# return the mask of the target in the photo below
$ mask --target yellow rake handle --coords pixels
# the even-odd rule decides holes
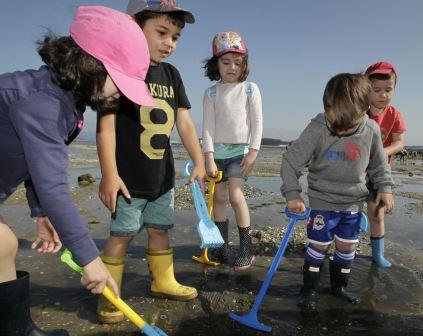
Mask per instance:
[[[213,200],[214,196],[215,186],[216,183],[221,181],[222,177],[222,171],[218,171],[218,173],[216,177],[213,177],[207,176],[207,180],[209,181],[209,191],[208,195],[207,206],[210,218],[212,218],[213,206]]]

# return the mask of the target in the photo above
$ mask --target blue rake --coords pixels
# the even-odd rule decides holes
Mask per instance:
[[[199,221],[197,225],[197,230],[199,234],[201,241],[200,248],[217,248],[224,244],[224,241],[219,230],[215,224],[210,218],[207,207],[206,203],[203,196],[202,190],[197,180],[195,180],[191,185],[192,193],[197,214],[199,218]],[[185,166],[185,176],[188,177],[190,176],[190,169],[194,166],[192,162],[188,162]]]
[[[303,220],[308,219],[310,212],[310,208],[306,208],[305,214],[297,214],[290,212],[287,207],[285,210],[286,215],[291,218],[287,230],[269,269],[265,279],[255,300],[252,308],[248,314],[240,316],[234,313],[229,313],[229,317],[238,322],[251,328],[262,331],[268,332],[272,331],[272,327],[264,325],[258,321],[257,314],[265,295],[277,269],[288,244],[297,220]]]

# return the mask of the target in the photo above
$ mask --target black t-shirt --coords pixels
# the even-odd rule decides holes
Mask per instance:
[[[119,174],[129,190],[131,196],[153,200],[159,197],[174,187],[175,174],[173,156],[170,144],[170,135],[175,124],[178,108],[191,108],[190,103],[186,95],[184,86],[178,70],[168,63],[162,63],[157,66],[150,66],[146,79],[149,89],[157,104],[155,108],[139,106],[123,96],[120,100],[120,106],[116,118],[116,161]]]

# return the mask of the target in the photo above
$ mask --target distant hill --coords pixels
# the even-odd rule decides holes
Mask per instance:
[[[423,146],[405,146],[405,149],[410,152],[415,151],[422,152],[423,150]]]
[[[283,145],[283,146],[287,145],[291,145],[289,144],[293,141],[284,141],[279,139],[269,138],[262,138],[261,145],[266,146],[279,146]]]

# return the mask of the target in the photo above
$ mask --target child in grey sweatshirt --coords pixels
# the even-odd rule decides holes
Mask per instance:
[[[325,112],[316,116],[305,129],[300,136],[288,149],[283,158],[281,172],[283,183],[281,189],[289,210],[293,212],[305,212],[305,204],[300,196],[301,188],[298,180],[305,165],[309,163],[308,184],[308,194],[311,210],[307,231],[309,244],[306,252],[303,273],[304,284],[300,294],[299,305],[306,309],[316,309],[316,298],[321,269],[329,246],[335,239],[336,249],[330,264],[331,293],[354,304],[358,303],[358,299],[345,291],[355,254],[355,245],[358,241],[359,227],[363,205],[369,192],[366,186],[366,173],[378,190],[376,203],[385,206],[388,213],[393,209],[393,200],[391,189],[393,182],[381,140],[380,131],[376,123],[367,117],[366,112],[369,107],[371,84],[365,76],[360,74],[337,74],[327,84],[323,98]]]

